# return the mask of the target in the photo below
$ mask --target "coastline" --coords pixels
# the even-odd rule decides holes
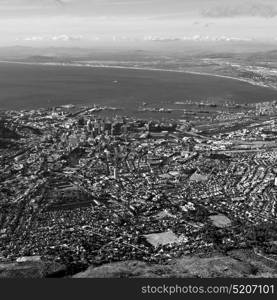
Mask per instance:
[[[258,86],[271,89],[275,89],[273,87],[265,85],[261,85],[253,82],[249,80],[241,78],[229,76],[203,72],[190,71],[170,69],[155,68],[141,67],[123,66],[117,65],[97,65],[85,63],[74,62],[70,63],[54,62],[32,62],[16,61],[0,60],[0,63],[15,64],[30,65],[51,66],[74,67],[98,68],[117,69],[135,70],[150,71],[168,72],[188,74],[204,76],[209,76],[234,80],[247,83],[254,86]]]

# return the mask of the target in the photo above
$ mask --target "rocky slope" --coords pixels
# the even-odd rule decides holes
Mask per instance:
[[[235,251],[227,255],[215,254],[209,257],[191,256],[185,256],[181,258],[172,260],[165,264],[149,264],[139,261],[126,261],[107,264],[97,267],[91,266],[85,271],[75,275],[74,278],[112,278],[135,277],[148,277],[152,278],[171,277],[186,278],[199,277],[203,278],[222,277],[277,277],[277,268],[264,261],[251,257],[242,251]]]

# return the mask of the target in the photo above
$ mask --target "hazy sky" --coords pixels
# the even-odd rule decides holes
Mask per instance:
[[[193,39],[213,39],[221,37],[247,39],[262,39],[275,40],[277,36],[277,0],[271,0],[132,0],[0,0],[0,46],[20,44],[33,46],[50,45],[90,45],[104,41],[115,41],[127,39],[148,39],[152,37],[187,37]]]

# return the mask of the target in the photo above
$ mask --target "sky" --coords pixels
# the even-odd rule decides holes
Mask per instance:
[[[229,41],[238,40],[248,41],[255,40],[277,41],[277,0],[271,0],[131,0],[0,0],[0,46],[16,45],[39,46],[89,46],[105,42],[114,43],[123,41],[133,43],[157,39],[164,40],[175,38],[196,41],[212,41],[225,40]]]

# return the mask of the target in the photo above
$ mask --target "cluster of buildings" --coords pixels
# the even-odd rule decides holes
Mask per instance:
[[[240,120],[235,128],[218,123],[209,128],[202,126],[202,122],[178,120],[144,120],[128,117],[104,117],[87,108],[72,112],[69,108],[58,108],[27,111],[11,111],[3,113],[0,132],[0,167],[2,171],[0,178],[0,235],[0,260],[12,260],[21,256],[38,255],[62,261],[68,264],[87,264],[127,259],[140,259],[155,261],[201,250],[209,251],[217,246],[216,241],[209,238],[213,230],[226,231],[225,247],[240,247],[245,243],[244,236],[236,228],[237,222],[256,225],[266,222],[272,222],[276,219],[277,183],[277,149],[274,138],[268,141],[260,133],[272,137],[275,133],[275,122],[270,113],[266,119]],[[153,247],[145,240],[144,236],[165,232],[171,230],[181,241]]]

